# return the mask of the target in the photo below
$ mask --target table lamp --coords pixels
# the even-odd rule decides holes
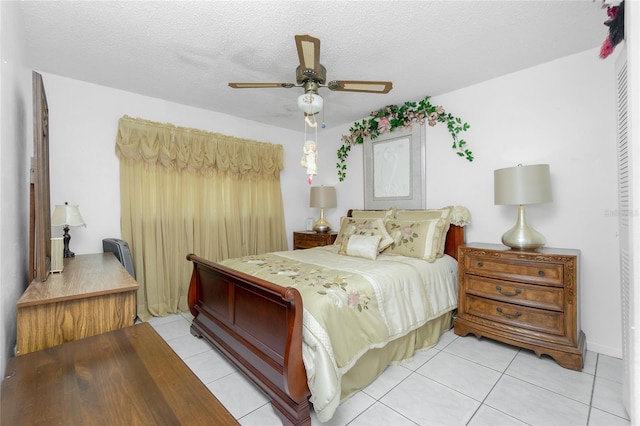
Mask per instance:
[[[337,205],[335,187],[323,186],[310,187],[310,200],[309,207],[320,208],[320,218],[313,227],[313,230],[318,233],[326,233],[332,229],[325,219],[324,214],[324,208],[335,208]]]
[[[81,226],[86,227],[86,225],[82,218],[77,205],[69,205],[66,201],[64,205],[56,205],[51,220],[51,226],[63,226],[64,233],[63,237],[64,241],[64,258],[74,257],[75,255],[69,248],[69,243],[71,238],[68,232],[70,226]]]
[[[502,235],[502,243],[512,249],[525,250],[534,250],[544,246],[546,240],[542,234],[528,226],[526,216],[526,205],[551,202],[552,198],[549,165],[544,164],[524,166],[520,165],[513,167],[494,170],[494,201],[496,205],[518,205],[517,224]]]

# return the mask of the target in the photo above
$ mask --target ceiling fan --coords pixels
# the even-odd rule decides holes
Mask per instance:
[[[295,38],[300,64],[296,69],[296,84],[292,83],[229,83],[230,87],[239,89],[246,88],[281,88],[303,87],[306,94],[299,97],[298,102],[299,107],[308,115],[317,113],[322,107],[322,99],[318,94],[318,89],[323,86],[333,91],[375,93],[383,94],[388,93],[392,88],[392,82],[378,81],[332,80],[326,83],[326,68],[319,62],[320,52],[320,39],[307,35],[296,35]]]

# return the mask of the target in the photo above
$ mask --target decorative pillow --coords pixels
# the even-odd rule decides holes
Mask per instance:
[[[389,233],[394,238],[394,243],[383,252],[386,254],[395,254],[424,259],[430,262],[434,262],[438,256],[437,255],[440,236],[445,223],[445,219],[439,218],[438,219],[424,220],[418,221],[393,219],[387,220],[386,227]]]
[[[372,218],[370,219],[377,218],[386,219],[395,217],[395,211],[396,211],[395,207],[391,207],[390,209],[386,210],[352,210],[351,217],[360,219],[361,218]]]
[[[378,252],[380,252],[392,244],[393,240],[387,231],[384,223],[382,219],[378,218],[375,219],[363,218],[344,217],[341,222],[341,227],[334,244],[341,245],[344,240],[347,239],[352,235],[380,235],[381,239],[378,246]]]
[[[396,218],[403,220],[428,220],[442,218],[448,220],[453,210],[453,206],[449,206],[439,209],[415,210],[396,210]]]
[[[441,219],[445,220],[441,233],[438,237],[437,246],[437,257],[442,257],[444,254],[447,233],[450,227],[450,221],[453,210],[453,206],[448,206],[441,209],[415,210],[398,210],[396,213],[396,219],[419,221],[424,220]]]
[[[340,254],[347,254],[345,255],[360,257],[368,259],[375,260],[378,254],[378,246],[382,237],[381,235],[352,235],[344,239],[338,252]]]
[[[463,206],[455,206],[452,211],[450,218],[450,223],[459,226],[463,227],[471,223],[470,214],[469,210]]]

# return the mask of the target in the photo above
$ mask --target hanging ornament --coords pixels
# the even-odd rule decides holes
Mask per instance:
[[[311,93],[306,93],[298,98],[298,105],[305,115],[304,122],[304,138],[305,142],[303,148],[303,154],[301,160],[301,165],[306,168],[306,172],[308,176],[307,182],[312,185],[313,176],[317,176],[317,130],[318,124],[314,116],[322,109],[323,101],[319,95]],[[308,136],[307,129],[312,130]]]
[[[308,176],[307,182],[311,185],[313,177],[317,175],[317,144],[312,140],[307,140],[304,145],[303,151],[303,155],[301,161],[301,165],[307,169],[306,172]]]

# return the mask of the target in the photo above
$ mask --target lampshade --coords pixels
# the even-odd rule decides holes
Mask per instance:
[[[324,208],[335,208],[337,205],[335,187],[325,186],[317,186],[315,187],[311,187],[310,194],[310,199],[309,206],[311,207],[320,208],[320,217],[312,229],[317,232],[324,233],[329,232],[331,228],[324,216]]]
[[[71,238],[69,234],[69,227],[76,227],[81,226],[85,227],[86,225],[81,216],[77,205],[69,205],[66,201],[64,205],[56,205],[51,220],[51,226],[63,226],[64,232],[63,238],[64,248],[64,252],[63,257],[66,258],[74,257],[75,255],[69,248],[69,243]]]
[[[82,218],[77,205],[69,205],[66,203],[63,205],[56,205],[51,219],[51,226],[70,226],[74,227],[81,226],[86,226],[86,225]]]
[[[494,203],[497,205],[522,205],[552,202],[549,164],[538,164],[540,165],[519,166],[500,169],[494,171]]]
[[[323,98],[319,95],[315,93],[308,92],[298,97],[298,107],[305,113],[309,115],[315,114],[322,110],[323,106]]]
[[[327,186],[316,186],[310,188],[310,201],[309,206],[317,208],[334,208],[337,206],[336,195],[335,187]]]

